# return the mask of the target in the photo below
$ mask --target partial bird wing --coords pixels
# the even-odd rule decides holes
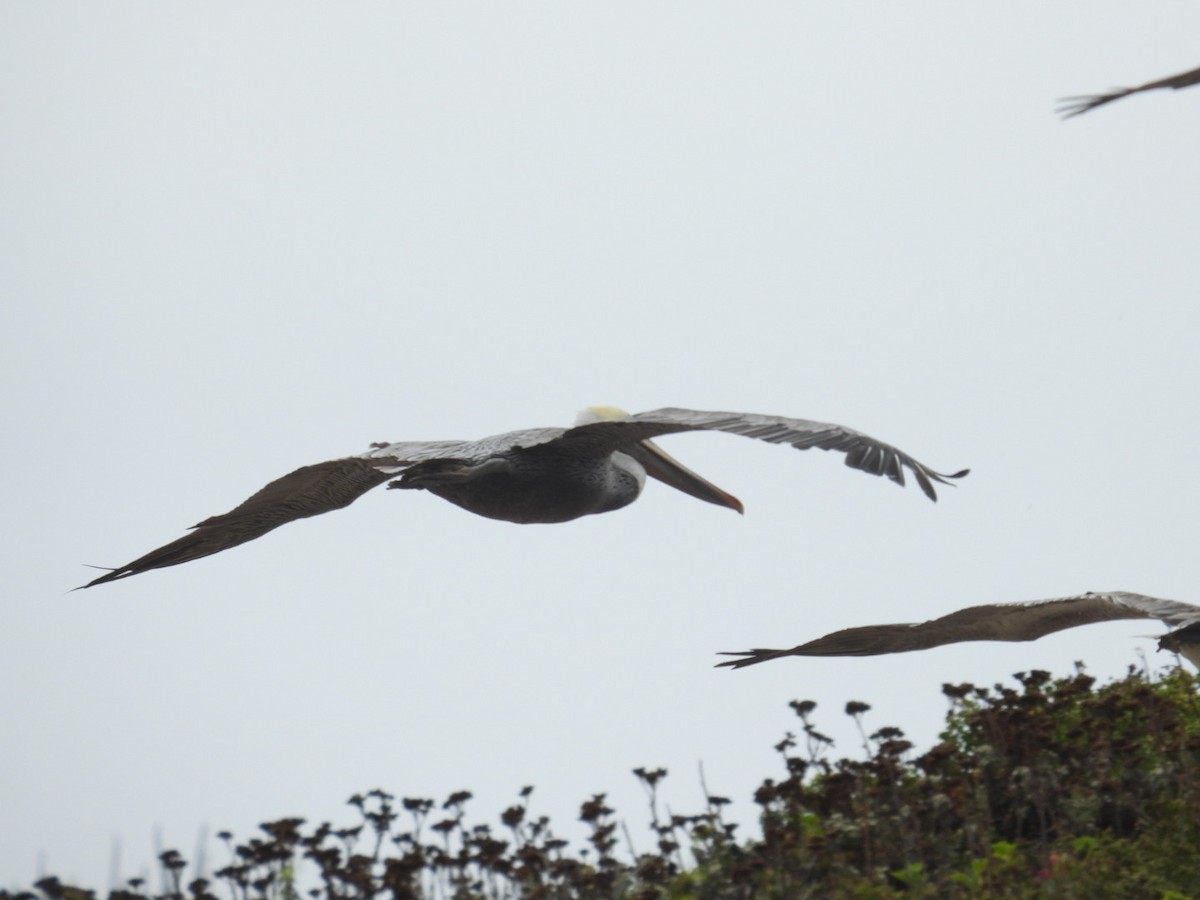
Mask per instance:
[[[1060,98],[1056,113],[1062,116],[1064,120],[1081,114],[1108,103],[1136,93],[1163,88],[1179,89],[1200,84],[1200,68],[1185,72],[1135,87],[1114,89],[1105,93],[1090,95],[1083,95]]]
[[[572,453],[588,452],[598,454],[606,454],[638,442],[667,434],[691,431],[719,431],[791,446],[803,450],[815,447],[843,452],[847,466],[877,475],[884,475],[901,486],[905,484],[904,468],[910,469],[925,495],[936,502],[937,497],[931,482],[948,483],[969,473],[967,469],[948,475],[936,472],[894,446],[840,425],[760,414],[665,408],[631,415],[625,418],[591,423],[564,430],[559,436],[546,439]]]
[[[842,630],[787,650],[760,649],[722,654],[743,657],[717,664],[737,668],[787,656],[868,656],[921,650],[952,643],[971,641],[1030,641],[1064,629],[1111,620],[1156,618],[1175,628],[1200,622],[1200,606],[1128,592],[1091,592],[1082,595],[1020,603],[984,605],[967,608],[924,623],[865,626]]]
[[[288,522],[317,515],[347,506],[367,491],[388,480],[400,469],[418,461],[452,453],[465,442],[409,442],[377,446],[366,454],[302,467],[271,482],[228,513],[207,518],[193,527],[190,533],[123,566],[112,570],[81,587],[90,587],[128,577],[151,569],[175,565],[210,555],[257,538]]]
[[[471,441],[381,443],[373,445],[371,450],[362,454],[362,458],[374,460],[380,468],[389,469],[393,474],[410,465],[430,459],[449,458],[478,462],[516,450],[547,444],[561,437],[568,429],[560,427],[544,427],[507,432]]]

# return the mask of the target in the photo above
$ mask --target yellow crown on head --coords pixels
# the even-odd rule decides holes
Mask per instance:
[[[614,406],[606,405],[594,405],[586,408],[578,414],[575,425],[591,424],[602,421],[612,421],[628,417],[628,413],[624,410]]]

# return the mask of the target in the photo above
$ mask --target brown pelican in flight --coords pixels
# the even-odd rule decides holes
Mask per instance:
[[[742,657],[717,664],[737,668],[788,656],[868,656],[921,650],[958,642],[977,641],[1030,641],[1061,630],[1104,621],[1147,618],[1158,619],[1174,630],[1159,638],[1159,648],[1181,654],[1200,669],[1200,606],[1128,592],[1091,592],[1076,596],[1019,603],[983,605],[966,608],[940,618],[916,624],[887,624],[844,629],[787,650],[758,649],[721,655]]]
[[[1060,98],[1056,111],[1064,120],[1081,114],[1108,103],[1136,93],[1163,88],[1179,89],[1200,84],[1200,67],[1159,80],[1128,88],[1117,88],[1101,94],[1075,96]]]
[[[815,447],[846,453],[845,465],[904,484],[906,467],[929,499],[937,501],[932,482],[947,484],[967,474],[967,469],[950,475],[935,472],[897,448],[849,428],[812,421],[746,413],[710,412],[667,408],[631,415],[611,407],[592,407],[581,413],[574,427],[515,431],[474,441],[375,443],[366,453],[303,467],[272,482],[228,513],[203,520],[189,534],[87,583],[88,587],[200,558],[257,538],[287,522],[345,507],[371,488],[390,480],[389,488],[423,489],[478,515],[518,523],[555,523],[622,508],[639,497],[647,474],[696,498],[742,512],[741,502],[668,456],[649,439],[663,435],[691,431],[721,431],[804,449]]]

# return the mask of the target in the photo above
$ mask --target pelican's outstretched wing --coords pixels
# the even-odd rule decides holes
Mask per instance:
[[[208,518],[194,526],[190,533],[123,566],[112,570],[81,587],[90,587],[134,575],[151,569],[175,565],[210,555],[257,538],[288,522],[317,515],[347,506],[367,491],[388,480],[400,469],[414,462],[453,452],[464,442],[410,442],[378,446],[362,456],[333,460],[303,467],[271,482],[228,513]]]
[[[905,484],[904,468],[910,469],[926,496],[935,501],[937,497],[931,481],[946,484],[969,473],[967,469],[948,475],[936,472],[894,446],[843,426],[806,420],[748,413],[703,411],[665,408],[617,419],[590,423],[566,430],[551,440],[574,452],[610,453],[631,444],[667,434],[701,430],[721,431],[775,443],[787,444],[798,449],[816,448],[844,452],[847,466],[877,475],[884,475],[901,486]]]
[[[965,641],[1030,641],[1061,630],[1104,621],[1147,618],[1158,619],[1174,629],[1200,623],[1200,606],[1128,592],[1095,592],[1071,597],[1017,603],[974,606],[922,623],[866,626],[842,630],[787,650],[758,649],[721,655],[743,657],[717,664],[737,668],[788,656],[865,656],[914,651]]]
[[[1163,88],[1179,89],[1200,84],[1200,68],[1198,68],[1134,87],[1114,89],[1105,93],[1060,98],[1055,112],[1062,116],[1064,120],[1079,115],[1097,107],[1136,93]]]

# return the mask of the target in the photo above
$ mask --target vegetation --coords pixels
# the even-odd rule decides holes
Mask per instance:
[[[583,803],[580,817],[591,829],[588,845],[574,850],[553,834],[548,818],[531,816],[528,787],[500,817],[501,829],[466,823],[467,791],[454,794],[439,805],[428,799],[400,799],[379,790],[349,799],[359,820],[345,829],[290,818],[261,825],[262,834],[239,842],[223,833],[232,861],[209,879],[187,875],[186,861],[174,850],[160,856],[170,890],[157,896],[135,879],[109,900],[299,900],[303,893],[322,900],[437,898],[694,898],[913,897],[1180,898],[1200,895],[1200,706],[1194,678],[1180,670],[1154,682],[1131,670],[1126,679],[1098,688],[1085,673],[1054,680],[1047,672],[1018,673],[1015,687],[943,686],[952,704],[941,743],[919,757],[897,727],[864,734],[867,759],[827,761],[828,740],[814,728],[810,701],[790,704],[801,725],[776,746],[784,764],[781,778],[765,780],[753,798],[761,809],[761,836],[739,840],[721,813],[728,800],[710,795],[705,811],[689,816],[660,817],[656,798],[665,770],[634,770],[650,794],[657,852],[621,859],[617,821],[601,793]],[[0,900],[89,900],[96,894],[45,877],[29,892],[0,892]],[[845,709],[861,726],[866,704],[849,703]]]

